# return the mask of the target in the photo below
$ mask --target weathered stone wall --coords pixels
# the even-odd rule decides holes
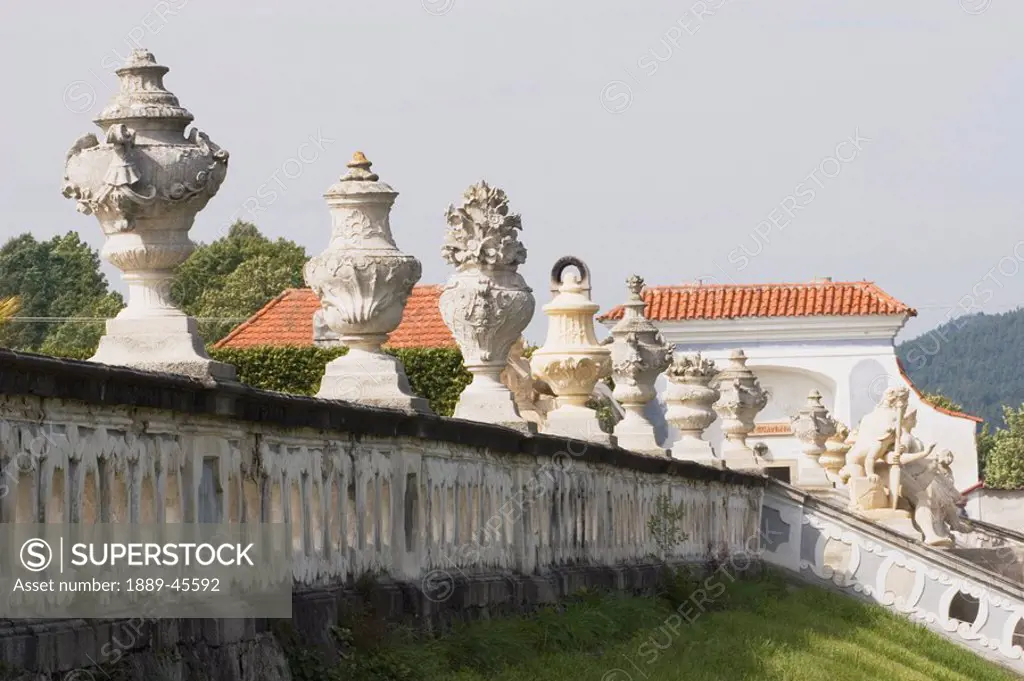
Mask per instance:
[[[672,558],[696,562],[757,547],[763,479],[669,459],[643,456],[615,448],[469,422],[259,391],[235,384],[211,387],[187,378],[0,351],[0,468],[6,493],[0,501],[1,522],[168,522],[189,521],[286,523],[291,529],[296,598],[295,627],[312,635],[327,616],[317,603],[364,575],[376,575],[407,595],[405,609],[423,616],[462,592],[479,608],[491,600],[538,601],[542,592],[565,593],[569,582],[555,575],[581,569],[599,581],[645,561],[657,549],[645,526],[661,493],[685,505],[688,537]],[[12,665],[38,669],[52,654],[23,640],[24,646],[4,646],[3,659]],[[78,639],[52,672],[82,664],[84,654],[96,659],[103,635]],[[230,644],[263,651],[259,625],[234,625]],[[197,629],[176,625],[159,640],[173,646],[184,640],[174,632]],[[90,629],[89,623],[37,626],[39,636],[61,625],[73,632]],[[220,635],[188,639],[200,646],[224,643]],[[479,587],[498,578],[506,587]],[[215,623],[198,631],[224,629]]]

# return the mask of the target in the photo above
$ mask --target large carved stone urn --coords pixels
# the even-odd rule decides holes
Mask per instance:
[[[644,315],[645,303],[642,296],[645,280],[634,274],[626,280],[629,298],[625,304],[623,318],[611,329],[612,345],[612,376],[614,384],[613,396],[622,406],[625,412],[623,419],[615,425],[614,434],[620,447],[648,454],[665,456],[666,452],[657,442],[654,426],[644,413],[646,405],[656,396],[655,381],[671,362],[672,350],[655,326]]]
[[[594,324],[594,315],[600,307],[590,298],[590,273],[586,265],[577,258],[567,255],[556,262],[551,273],[551,289],[554,299],[542,308],[549,319],[548,335],[543,346],[535,351],[531,358],[531,369],[534,377],[546,383],[556,397],[556,408],[548,413],[543,432],[609,444],[614,443],[614,438],[601,430],[595,410],[585,406],[597,382],[611,374],[611,351],[597,341]],[[574,267],[580,272],[564,272],[568,267]]]
[[[449,206],[446,215],[448,227],[442,253],[445,260],[457,269],[446,285],[440,299],[440,312],[461,350],[466,368],[473,376],[473,380],[462,392],[455,409],[454,417],[499,424],[528,432],[537,429],[519,415],[513,394],[500,380],[501,373],[506,367],[510,350],[532,318],[535,307],[532,291],[516,269],[526,261],[527,251],[518,238],[522,217],[509,211],[507,196],[503,190],[481,182],[468,188],[459,207]]]
[[[836,424],[822,402],[822,396],[818,390],[812,389],[809,394],[806,402],[797,415],[791,417],[793,432],[801,443],[804,459],[800,462],[797,482],[799,486],[813,488],[832,488],[833,485],[820,461],[821,457],[825,454],[828,440],[836,434]]]
[[[226,175],[229,154],[211,141],[207,135],[193,127],[186,138],[184,131],[194,118],[163,85],[163,78],[169,69],[157,64],[151,52],[135,49],[122,68],[116,71],[121,88],[94,122],[102,131],[100,138],[90,132],[77,140],[67,154],[63,188],[64,196],[75,200],[80,213],[95,215],[107,239],[100,254],[121,270],[129,289],[127,306],[109,322],[92,361],[188,375],[203,379],[234,379],[234,367],[210,359],[198,334],[195,320],[185,315],[173,302],[170,294],[175,270],[195,249],[188,236],[196,215],[217,192]]]
[[[768,394],[760,385],[758,379],[746,365],[747,358],[743,350],[735,350],[730,353],[728,366],[720,372],[714,380],[714,384],[720,393],[720,399],[714,404],[714,409],[722,420],[722,430],[725,436],[721,455],[727,467],[737,469],[759,469],[760,465],[746,440],[755,427],[754,418],[767,404]]]
[[[421,276],[421,264],[416,258],[399,250],[392,236],[389,218],[397,193],[370,170],[372,163],[360,152],[356,152],[348,165],[349,171],[325,193],[332,220],[331,239],[325,251],[309,260],[304,269],[305,281],[319,297],[323,313],[322,320],[349,349],[348,353],[328,363],[317,397],[352,401],[374,406],[430,413],[426,400],[413,394],[401,361],[381,351],[382,345],[401,321],[404,309],[413,287]]]
[[[679,437],[672,447],[672,458],[696,461],[708,465],[720,466],[720,461],[716,459],[711,443],[703,439],[703,432],[713,423],[717,416],[712,406],[720,396],[719,390],[709,385],[717,373],[715,363],[698,353],[693,356],[680,355],[674,358],[666,373],[668,384],[665,395],[666,409],[666,420],[678,430]]]

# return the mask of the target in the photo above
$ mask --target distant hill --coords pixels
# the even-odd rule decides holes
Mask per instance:
[[[960,404],[966,412],[982,417],[994,427],[1003,427],[1002,404],[1018,407],[1024,402],[1024,308],[1001,314],[978,314],[961,317],[897,346],[896,351],[907,372],[917,387],[924,392],[940,392]]]

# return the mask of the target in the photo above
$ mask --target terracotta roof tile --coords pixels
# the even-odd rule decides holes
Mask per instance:
[[[646,316],[654,321],[670,321],[759,317],[839,316],[854,315],[903,315],[916,316],[916,311],[887,294],[872,282],[864,281],[846,282],[816,281],[808,283],[789,283],[746,285],[700,285],[649,287],[644,292]],[[600,320],[617,320],[622,318],[623,306],[616,306],[601,316]]]
[[[312,346],[313,342],[313,314],[320,306],[320,301],[310,288],[286,290],[237,327],[227,336],[215,344],[215,348],[234,348],[264,345],[278,346],[283,345]],[[388,347],[450,347],[455,345],[452,335],[440,316],[439,305],[441,287],[433,285],[415,286],[406,306],[400,326],[389,336]]]

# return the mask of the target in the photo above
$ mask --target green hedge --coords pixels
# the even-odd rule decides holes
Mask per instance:
[[[218,349],[207,347],[208,353],[214,359],[234,365],[240,382],[257,388],[287,393],[312,396],[317,392],[327,363],[347,352],[347,348],[322,348],[311,346],[256,346],[247,348]],[[402,361],[414,393],[427,399],[435,413],[451,417],[459,396],[472,377],[464,367],[460,351],[456,348],[405,348],[386,351]],[[77,359],[88,359],[95,351],[55,350],[53,356]]]
[[[258,346],[250,348],[218,349],[209,348],[211,358],[235,365],[240,382],[259,388],[301,395],[314,395],[317,391],[327,363],[347,352],[347,348],[323,348],[303,346]],[[433,410],[440,415],[451,416],[459,395],[472,378],[469,372],[465,370],[459,350],[454,348],[405,348],[386,351],[403,362],[413,392],[428,400]]]

